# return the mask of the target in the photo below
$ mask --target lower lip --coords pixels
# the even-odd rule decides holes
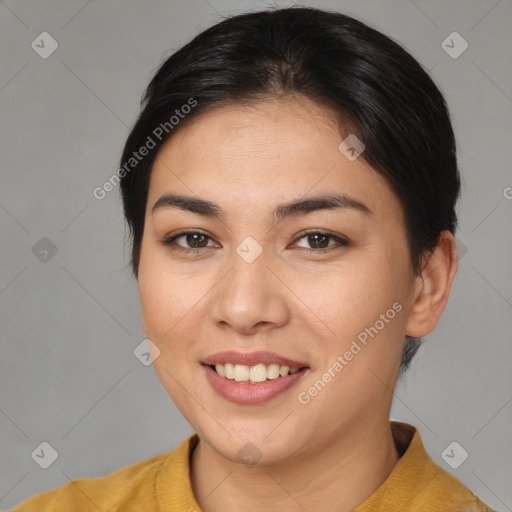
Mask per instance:
[[[293,387],[310,369],[304,368],[292,375],[291,374],[262,382],[253,384],[244,382],[239,382],[222,377],[214,370],[210,367],[203,364],[206,375],[210,383],[217,393],[229,401],[239,404],[250,405],[262,403],[269,401]]]

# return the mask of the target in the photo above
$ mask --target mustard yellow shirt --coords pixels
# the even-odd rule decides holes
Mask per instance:
[[[32,497],[16,507],[10,512],[115,512],[201,512],[191,487],[189,467],[189,456],[199,439],[195,433],[186,439],[172,452],[155,456],[116,471],[104,477],[73,480],[60,487]],[[382,485],[366,500],[355,508],[354,512],[494,512],[486,505],[458,480],[434,462],[425,450],[419,433],[413,426],[399,422],[390,422],[397,449],[401,457],[391,473]]]

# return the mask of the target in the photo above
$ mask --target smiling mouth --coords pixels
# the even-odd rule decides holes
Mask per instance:
[[[230,363],[207,365],[221,377],[233,381],[242,383],[257,384],[271,380],[280,379],[289,375],[293,375],[303,370],[305,370],[309,367],[291,367],[284,365],[280,365],[276,363],[272,363],[267,365],[262,363],[250,366],[241,364],[234,364]]]

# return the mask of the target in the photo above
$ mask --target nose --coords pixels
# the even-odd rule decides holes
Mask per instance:
[[[281,327],[289,321],[290,317],[288,290],[279,277],[279,257],[268,257],[264,251],[257,259],[249,263],[237,254],[233,257],[232,266],[226,277],[213,289],[211,313],[213,322],[220,327],[226,329],[230,327],[241,335],[248,335],[265,332],[275,327]]]

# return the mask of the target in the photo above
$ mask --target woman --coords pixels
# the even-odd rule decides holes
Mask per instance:
[[[128,138],[119,171],[125,215],[132,234],[131,266],[138,282],[143,328],[148,338],[155,369],[167,392],[196,432],[176,449],[97,479],[79,479],[30,499],[13,510],[89,510],[250,511],[259,509],[362,511],[491,511],[469,489],[435,463],[424,450],[419,432],[409,424],[388,421],[398,372],[405,370],[421,339],[434,328],[446,306],[457,267],[455,207],[460,187],[453,131],[444,98],[430,78],[406,51],[383,35],[348,16],[304,7],[255,12],[230,18],[199,34],[162,65],[147,88],[142,112]]]

